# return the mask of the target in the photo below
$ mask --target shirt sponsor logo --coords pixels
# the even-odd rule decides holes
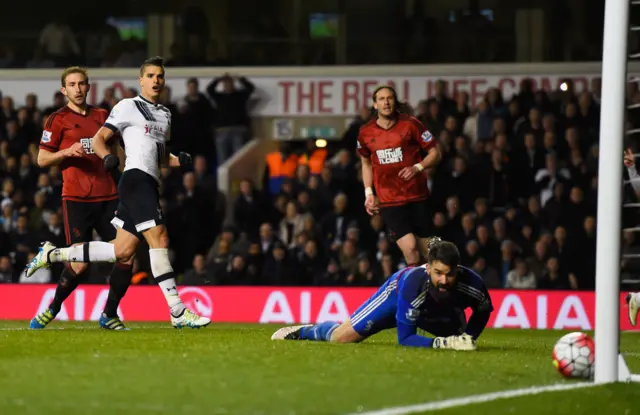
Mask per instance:
[[[95,153],[91,145],[91,138],[81,138],[80,141],[81,144],[83,149],[86,154],[95,154]]]
[[[158,134],[164,134],[164,130],[162,126],[158,125],[150,124],[145,124],[144,129],[145,127],[145,135],[150,135],[155,133]]]
[[[377,150],[376,154],[380,164],[390,164],[399,163],[403,161],[403,153],[401,147],[396,147],[398,148]]]

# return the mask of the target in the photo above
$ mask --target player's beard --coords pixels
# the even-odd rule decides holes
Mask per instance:
[[[442,304],[451,299],[452,290],[452,286],[444,286],[442,285],[438,287],[432,287],[434,288],[430,291],[430,295],[435,299],[441,304]],[[442,291],[441,288],[445,288]]]

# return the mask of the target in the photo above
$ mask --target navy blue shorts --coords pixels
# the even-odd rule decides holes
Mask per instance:
[[[159,201],[159,193],[158,184],[152,176],[138,169],[132,169],[124,172],[118,184],[119,202],[115,216],[111,222],[116,228],[120,228],[142,239],[142,232],[164,223],[164,216]]]

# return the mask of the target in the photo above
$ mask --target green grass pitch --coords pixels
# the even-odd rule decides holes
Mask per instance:
[[[129,332],[110,332],[97,329],[97,323],[63,323],[55,321],[49,328],[38,331],[24,330],[29,322],[0,322],[0,415],[149,414],[224,414],[241,415],[348,414],[499,391],[565,382],[551,364],[551,350],[562,331],[486,330],[476,352],[457,352],[403,348],[396,345],[393,331],[380,334],[361,344],[344,345],[310,342],[272,342],[269,337],[278,326],[264,325],[213,325],[201,330],[174,330],[167,324],[131,324]],[[610,386],[589,388],[508,399],[437,411],[441,415],[458,414],[640,414],[640,384],[616,384]],[[624,333],[620,342],[632,371],[640,374],[640,333]]]

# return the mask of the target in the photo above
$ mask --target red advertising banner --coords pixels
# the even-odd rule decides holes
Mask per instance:
[[[325,321],[343,321],[365,300],[376,290],[369,288],[259,287],[180,287],[180,294],[186,305],[201,314],[212,318],[213,322],[248,323],[313,323]],[[491,294],[495,310],[489,322],[489,327],[498,328],[593,330],[595,323],[595,292],[555,291],[494,290]],[[8,284],[0,286],[0,320],[27,320],[46,308],[52,300],[55,290],[55,285]],[[133,286],[129,290],[118,311],[125,321],[169,321],[169,315],[165,300],[156,286]],[[98,319],[107,298],[108,286],[85,285],[78,288],[66,301],[57,319],[72,321],[94,321]],[[620,298],[620,318],[622,331],[633,329],[626,316],[623,293]]]

